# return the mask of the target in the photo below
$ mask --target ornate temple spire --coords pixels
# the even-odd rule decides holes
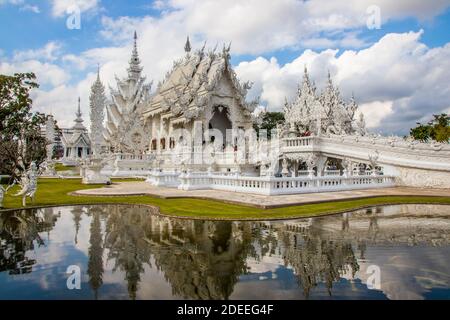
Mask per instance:
[[[298,92],[299,90],[298,94],[299,96],[307,94],[314,94],[315,92],[315,86],[311,83],[306,65],[305,64],[304,71],[303,82],[301,86],[299,87]]]
[[[100,82],[100,64],[98,64],[97,67],[97,82]]]
[[[138,54],[137,43],[137,34],[135,30],[134,37],[134,44],[128,70],[130,80],[131,79],[133,79],[137,81],[140,77],[143,69],[140,64],[140,59]]]
[[[192,49],[190,41],[189,36],[187,36],[187,41],[186,41],[184,49],[187,54],[189,54],[190,53]]]
[[[82,121],[80,122],[83,122],[82,118],[80,117],[82,117],[81,108],[81,99],[82,98],[78,97],[78,108],[76,113],[77,119],[78,121],[78,119]]]
[[[73,128],[76,131],[85,131],[86,129],[83,124],[84,121],[82,117],[81,106],[81,100],[79,96],[78,101],[78,105],[77,110],[75,114],[76,115],[76,119],[74,120],[75,124]]]
[[[100,77],[100,67],[98,67],[97,78],[91,88],[90,101],[90,117],[91,123],[90,130],[90,134],[92,145],[94,155],[99,155],[101,149],[101,145],[103,141],[103,124],[105,112],[106,103],[105,88],[102,83]]]

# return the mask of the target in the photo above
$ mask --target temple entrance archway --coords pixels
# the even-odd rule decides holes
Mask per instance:
[[[210,141],[213,142],[218,143],[222,142],[222,146],[226,146],[226,133],[228,129],[232,129],[232,124],[229,118],[229,112],[227,107],[223,106],[216,106],[213,110],[213,115],[209,123],[209,129],[214,129],[220,131],[222,135],[222,141],[216,141],[220,137],[216,137],[213,132],[210,135]]]

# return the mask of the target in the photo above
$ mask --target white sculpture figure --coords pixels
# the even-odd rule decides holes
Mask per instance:
[[[111,180],[109,176],[102,174],[101,171],[105,165],[113,159],[114,155],[110,155],[109,157],[103,158],[97,157],[93,157],[80,163],[80,171],[82,178],[82,184],[111,184]]]
[[[314,176],[314,169],[317,165],[318,160],[318,156],[314,154],[310,154],[307,158],[306,160],[306,164],[308,171],[309,174],[307,175],[311,178],[315,177]]]
[[[277,137],[281,139],[282,138],[286,137],[286,135],[288,131],[286,127],[286,124],[280,122],[276,124],[276,127]]]
[[[352,164],[350,160],[346,158],[344,158],[341,163],[343,168],[343,177],[347,178],[348,177],[351,175],[351,164]]]
[[[31,162],[30,167],[26,172],[21,178],[21,180],[19,183],[21,187],[21,190],[14,196],[22,196],[22,204],[25,208],[26,204],[26,197],[30,197],[34,203],[35,195],[35,194],[37,190],[37,167],[35,161]]]
[[[42,175],[44,176],[51,177],[55,177],[57,174],[55,167],[55,162],[54,164],[53,160],[46,160],[41,164],[41,168],[43,168],[44,169]]]
[[[358,120],[356,123],[356,130],[359,135],[364,136],[367,134],[366,123],[365,124],[364,114],[362,113],[360,113]]]
[[[11,185],[6,188],[4,188],[1,184],[0,187],[0,208],[3,208],[3,202],[4,196],[8,191],[8,190],[15,184]]]
[[[289,174],[289,166],[287,158],[283,158],[282,163],[282,169],[281,174],[284,176],[282,177],[287,177]]]
[[[369,154],[368,159],[369,157],[370,164],[372,168],[372,175],[377,175],[376,168],[378,164],[379,154],[378,150],[376,150],[373,154]]]

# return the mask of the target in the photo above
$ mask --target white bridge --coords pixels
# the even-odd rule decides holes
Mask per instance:
[[[450,188],[450,148],[449,144],[430,143],[420,143],[395,137],[364,136],[350,135],[345,136],[328,135],[318,136],[286,138],[282,139],[278,149],[281,174],[273,171],[269,174],[265,175],[260,172],[259,176],[243,172],[210,171],[152,169],[146,181],[157,186],[175,187],[184,190],[211,189],[262,194],[267,195],[292,194],[362,189],[388,187],[398,185],[419,187]],[[340,163],[339,168],[330,169],[326,165],[331,158]],[[299,169],[299,164],[307,162],[304,170]]]
[[[377,165],[383,168],[383,173],[395,177],[397,185],[420,187],[450,188],[450,145],[442,143],[420,143],[416,141],[407,141],[398,137],[388,137],[348,135],[340,136],[331,135],[327,136],[292,138],[284,138],[281,149],[283,154],[289,158],[294,159],[308,153],[320,154],[325,157],[339,159],[346,159],[352,162],[371,164],[371,159],[376,161]]]

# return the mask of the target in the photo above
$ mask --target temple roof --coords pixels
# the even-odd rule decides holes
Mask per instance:
[[[203,109],[207,104],[208,100],[214,92],[215,87],[224,76],[228,76],[234,90],[232,96],[238,100],[240,105],[249,112],[253,111],[256,105],[245,101],[246,95],[251,86],[248,82],[241,84],[230,64],[230,47],[224,47],[221,53],[216,53],[216,50],[210,51],[207,54],[204,47],[194,53],[190,52],[189,39],[185,47],[186,53],[185,57],[177,61],[175,61],[171,71],[168,72],[163,82],[159,84],[156,92],[144,112],[144,116],[152,116],[157,114],[169,112],[174,117],[183,117],[189,119],[195,118]]]
[[[63,130],[61,139],[64,146],[69,147],[82,146],[90,146],[91,142],[86,128],[83,124],[84,121],[82,117],[80,102],[81,102],[79,97],[78,102],[78,106],[76,114],[76,119],[74,120],[75,124],[72,128],[67,130]]]

